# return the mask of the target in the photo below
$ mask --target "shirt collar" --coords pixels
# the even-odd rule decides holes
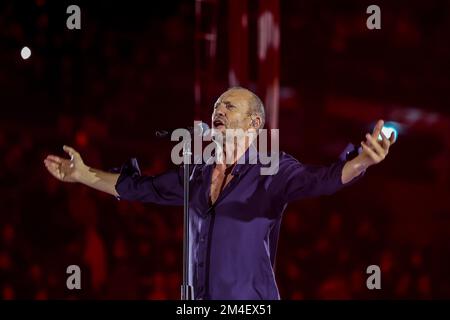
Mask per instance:
[[[238,176],[245,173],[251,165],[257,164],[258,162],[258,152],[256,147],[254,143],[252,143],[247,149],[245,153],[238,159],[236,164],[233,169],[231,174],[234,176]],[[212,166],[215,162],[216,159],[215,156],[212,156],[206,161],[205,166],[208,167]]]

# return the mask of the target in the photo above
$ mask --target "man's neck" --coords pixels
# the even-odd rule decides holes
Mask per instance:
[[[227,168],[234,166],[238,160],[243,156],[249,147],[251,143],[246,140],[246,142],[238,144],[238,143],[231,144],[227,144],[224,148],[218,146],[218,158],[216,163]]]

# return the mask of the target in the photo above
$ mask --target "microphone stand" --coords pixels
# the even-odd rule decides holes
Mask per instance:
[[[183,207],[184,215],[183,225],[184,223],[183,236],[183,280],[181,288],[181,300],[194,300],[193,287],[190,283],[190,261],[189,230],[190,223],[189,210],[189,188],[190,166],[191,154],[192,156],[191,147],[191,140],[189,140],[184,142],[183,147],[183,155],[184,177],[184,200]]]
[[[190,283],[190,257],[191,259],[190,250],[190,233],[189,235],[190,225],[189,200],[189,191],[190,169],[191,155],[192,157],[191,147],[192,137],[204,136],[209,129],[208,125],[200,121],[194,123],[194,127],[189,127],[188,129],[191,135],[191,138],[184,140],[183,147],[183,158],[184,176],[183,180],[184,187],[183,216],[183,276],[181,288],[181,300],[194,300],[194,292],[193,287]],[[166,130],[156,131],[156,136],[160,138],[168,137],[171,133]]]

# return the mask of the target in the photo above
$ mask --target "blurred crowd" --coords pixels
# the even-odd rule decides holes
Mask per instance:
[[[129,157],[138,157],[144,174],[156,174],[170,168],[170,143],[156,140],[153,133],[158,128],[177,127],[193,121],[194,1],[179,1],[159,7],[140,9],[137,5],[124,8],[103,2],[109,14],[98,20],[104,9],[101,5],[82,8],[84,33],[65,31],[65,15],[58,19],[56,11],[65,9],[63,4],[54,5],[41,0],[32,2],[34,10],[23,11],[11,0],[0,5],[0,79],[2,112],[0,134],[0,299],[178,299],[180,294],[182,253],[182,209],[178,208],[125,202],[76,184],[63,184],[48,174],[42,162],[48,153],[63,155],[62,144],[68,144],[77,149],[89,165],[107,170],[119,166]],[[390,163],[370,171],[359,183],[333,196],[305,200],[289,205],[284,215],[277,256],[276,275],[282,299],[425,299],[450,297],[450,248],[448,230],[450,223],[449,134],[440,140],[433,135],[394,147]],[[362,124],[351,130],[324,122],[340,121],[327,113],[324,101],[337,93],[389,104],[415,103],[444,117],[448,113],[443,106],[449,101],[444,93],[450,88],[449,79],[443,76],[448,69],[449,45],[442,40],[447,38],[449,5],[433,0],[421,11],[417,0],[401,15],[395,17],[396,7],[386,14],[386,25],[396,31],[387,36],[363,36],[355,2],[339,7],[292,1],[281,5],[282,64],[280,122],[283,147],[302,161],[326,163],[349,138],[349,132],[361,132]],[[66,268],[74,263],[82,269],[82,291],[71,291],[66,288]],[[368,290],[366,268],[378,264],[381,269],[381,290]],[[19,60],[20,47],[30,45],[33,54],[27,62]],[[386,58],[375,60],[368,42],[384,47],[377,53]],[[297,137],[300,123],[302,137],[315,137],[315,143]],[[425,160],[420,165],[412,159],[413,152]],[[310,45],[298,46],[296,36]],[[362,83],[362,77],[367,77],[367,89]],[[417,68],[405,70],[416,61]],[[332,149],[317,147],[328,143]],[[227,75],[217,81],[226,83]]]

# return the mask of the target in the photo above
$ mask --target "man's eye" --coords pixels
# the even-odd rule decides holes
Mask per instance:
[[[237,108],[233,105],[228,104],[227,106],[226,104],[227,109],[230,110],[235,108]]]

